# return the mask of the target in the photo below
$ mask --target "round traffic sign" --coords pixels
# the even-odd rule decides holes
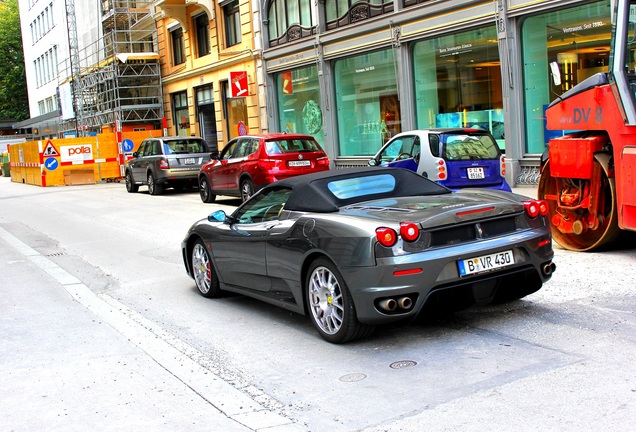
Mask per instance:
[[[122,142],[122,147],[124,152],[132,152],[134,148],[134,144],[132,140],[128,139],[124,139]]]
[[[50,171],[56,170],[57,169],[59,165],[58,160],[52,157],[50,157],[46,159],[44,163],[46,169]]]

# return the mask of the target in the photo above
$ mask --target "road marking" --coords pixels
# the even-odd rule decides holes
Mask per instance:
[[[77,278],[60,267],[55,263],[0,227],[0,237],[15,249],[54,279],[78,302],[95,314],[143,351],[166,370],[227,417],[253,430],[260,430],[266,428],[268,432],[275,432],[279,429],[288,432],[305,431],[300,425],[257,402],[251,397],[229,384],[196,361],[192,357],[205,358],[204,354],[166,332],[162,328],[126,306],[107,294],[97,295]],[[255,397],[268,396],[262,394]]]

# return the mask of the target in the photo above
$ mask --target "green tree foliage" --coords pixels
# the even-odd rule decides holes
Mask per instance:
[[[18,0],[0,0],[0,119],[21,121],[29,118],[28,100],[21,32],[19,15]]]

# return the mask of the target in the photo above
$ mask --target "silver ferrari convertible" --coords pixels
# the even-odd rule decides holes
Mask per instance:
[[[471,305],[515,300],[537,291],[555,270],[550,230],[546,217],[548,210],[546,202],[506,192],[483,189],[452,191],[410,171],[397,168],[350,168],[300,176],[269,184],[228,216],[221,209],[190,227],[182,244],[182,253],[186,271],[193,278],[200,293],[206,297],[219,297],[226,291],[239,293],[309,316],[321,336],[331,343],[342,343],[369,335],[376,325],[414,318],[443,307],[459,308]]]

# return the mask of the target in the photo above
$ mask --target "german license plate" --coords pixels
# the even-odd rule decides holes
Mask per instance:
[[[485,177],[484,171],[483,167],[468,167],[467,170],[468,179],[484,179]]]
[[[311,162],[312,161],[306,160],[298,160],[296,161],[289,161],[288,164],[291,167],[299,167],[310,166]]]
[[[195,164],[195,158],[185,158],[184,160],[184,164],[191,165],[191,164]]]
[[[514,264],[514,256],[511,250],[500,252],[493,254],[476,257],[469,259],[457,261],[460,276],[466,276],[472,274],[484,272],[508,266]]]

